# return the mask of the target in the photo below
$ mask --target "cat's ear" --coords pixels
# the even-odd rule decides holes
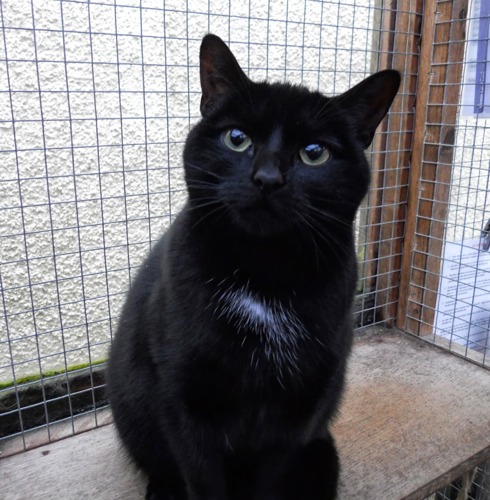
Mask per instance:
[[[241,87],[248,86],[251,82],[242,70],[234,56],[226,44],[216,35],[208,34],[203,39],[200,50],[200,74],[202,93],[200,110],[204,116],[209,106],[217,96],[224,94]]]
[[[372,141],[376,128],[387,113],[390,106],[399,88],[401,78],[399,72],[394,70],[384,70],[372,75],[338,97],[340,103],[343,109],[346,109],[353,118],[356,131],[365,148],[369,147]]]

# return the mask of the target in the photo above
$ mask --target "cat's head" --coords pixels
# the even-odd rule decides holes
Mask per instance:
[[[268,238],[305,231],[321,236],[350,231],[357,209],[368,188],[370,173],[363,151],[370,145],[376,128],[386,113],[399,87],[400,77],[397,71],[387,70],[373,75],[340,96],[329,98],[300,86],[278,83],[252,82],[244,73],[232,53],[221,39],[213,35],[206,35],[203,40],[200,53],[200,71],[202,92],[201,107],[202,119],[189,134],[184,153],[184,162],[189,195],[189,207],[196,212],[196,221],[258,238]]]

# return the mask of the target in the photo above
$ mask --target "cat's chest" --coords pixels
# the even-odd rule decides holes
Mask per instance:
[[[299,352],[301,347],[309,338],[308,332],[293,304],[292,300],[285,298],[280,299],[272,297],[267,297],[251,290],[246,286],[230,286],[219,290],[215,295],[215,316],[226,320],[234,336],[233,342],[239,342],[243,352],[248,355],[248,361],[251,368],[259,369],[262,362],[266,361],[273,364],[281,377],[288,372],[291,374],[299,372]]]

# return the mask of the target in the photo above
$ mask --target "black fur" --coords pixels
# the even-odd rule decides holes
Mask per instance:
[[[328,425],[339,403],[352,336],[351,309],[357,276],[352,223],[357,209],[369,186],[369,168],[363,153],[398,90],[399,76],[396,71],[379,72],[339,97],[328,98],[299,86],[250,82],[220,38],[207,34],[201,46],[202,119],[189,134],[183,155],[189,202],[151,253],[130,290],[110,357],[108,373],[109,397],[120,438],[138,466],[149,475],[147,499],[275,500],[324,500],[336,497],[339,463]],[[298,151],[311,143],[327,147],[331,157],[319,166],[307,166]],[[251,140],[251,145],[242,152],[231,150],[223,139],[229,129],[241,129]]]

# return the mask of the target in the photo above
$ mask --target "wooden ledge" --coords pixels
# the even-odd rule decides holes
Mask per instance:
[[[367,336],[356,343],[350,365],[347,392],[333,431],[339,446],[343,466],[341,499],[422,499],[446,485],[468,470],[490,457],[490,371],[480,367],[406,334],[392,332]]]
[[[339,499],[422,499],[490,456],[490,372],[409,336],[394,332],[378,334],[374,331],[356,341],[348,375],[348,386],[334,430],[342,461],[342,475]],[[116,441],[112,424],[101,428],[4,459],[0,463],[0,484],[3,497],[12,500],[31,498],[37,500],[93,498],[99,500],[136,500],[144,498],[145,480],[129,464]]]

